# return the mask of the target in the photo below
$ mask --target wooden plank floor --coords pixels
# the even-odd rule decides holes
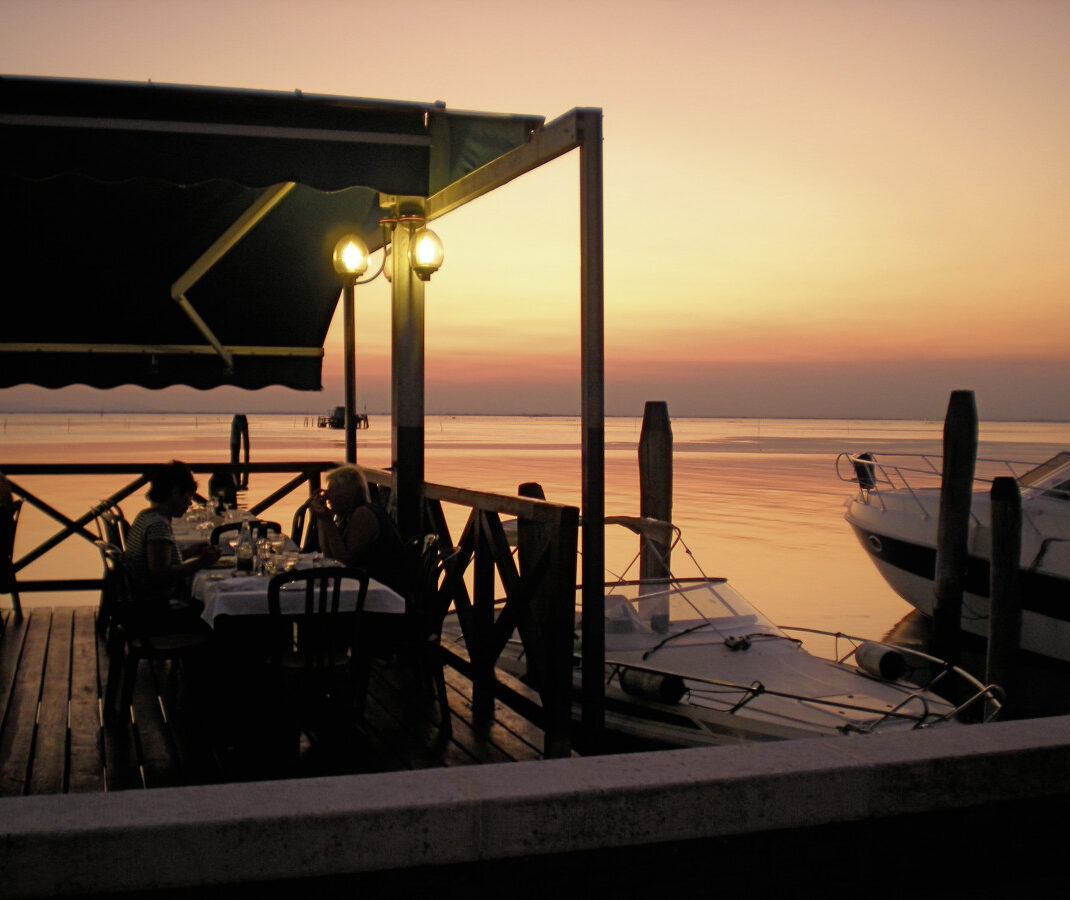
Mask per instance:
[[[540,728],[499,702],[491,722],[478,723],[472,713],[472,683],[455,669],[446,669],[453,736],[443,740],[437,722],[436,704],[428,691],[420,690],[407,669],[380,662],[373,667],[363,719],[326,741],[302,737],[300,755],[288,754],[284,765],[265,753],[255,740],[221,727],[221,717],[189,681],[165,663],[141,663],[132,706],[124,716],[104,717],[102,697],[107,678],[107,657],[97,633],[94,608],[35,608],[17,623],[9,609],[0,611],[8,626],[0,642],[0,796],[120,790],[270,778],[380,771],[540,759],[543,737]],[[536,700],[526,687],[502,672],[500,678],[529,702]]]

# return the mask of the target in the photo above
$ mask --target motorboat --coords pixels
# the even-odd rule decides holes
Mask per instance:
[[[605,615],[605,706],[607,730],[650,746],[679,747],[918,729],[958,721],[967,709],[980,710],[989,700],[988,717],[999,711],[999,689],[985,687],[967,673],[912,649],[801,628],[777,627],[723,578],[704,575],[675,525],[649,518],[610,517],[606,524],[627,527],[668,560],[679,547],[700,573],[693,577],[676,577],[665,564],[658,577],[631,578],[639,553],[622,575],[606,582]],[[496,664],[521,678],[527,673],[521,641],[511,640]],[[833,651],[828,659],[807,652],[802,639],[825,634]],[[956,683],[958,703],[950,702],[934,690],[940,683]],[[443,642],[463,640],[456,622],[444,628]],[[575,657],[575,687],[578,695],[581,659]]]
[[[987,637],[988,628],[991,545],[990,491],[992,478],[999,474],[1016,477],[1020,489],[1022,514],[1020,581],[1023,606],[1020,645],[1025,650],[1070,662],[1070,452],[1061,452],[1041,464],[1006,460],[978,459],[968,532],[968,563],[965,575],[961,626],[966,632]],[[925,615],[933,615],[935,599],[934,586],[942,458],[919,454],[841,454],[837,459],[837,471],[841,479],[857,484],[857,492],[846,500],[846,519],[879,572],[897,594]]]

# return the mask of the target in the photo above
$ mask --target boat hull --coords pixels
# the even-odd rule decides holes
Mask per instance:
[[[918,501],[917,491],[906,508],[897,508],[885,492],[882,507],[856,497],[848,501],[845,518],[881,576],[898,595],[925,615],[933,615],[935,600],[936,534],[938,502],[924,514],[909,507]],[[1070,662],[1070,579],[1062,570],[1065,552],[1062,545],[1053,547],[1023,531],[1022,565],[1020,571],[1023,606],[1020,646],[1027,651]],[[992,539],[987,516],[987,498],[974,498],[974,516],[968,539],[969,554],[964,582],[962,630],[984,638],[988,638],[990,564],[987,549]]]

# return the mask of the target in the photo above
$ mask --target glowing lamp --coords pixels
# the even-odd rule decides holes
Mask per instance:
[[[420,280],[429,281],[431,276],[441,267],[444,256],[444,249],[440,239],[432,230],[425,228],[421,228],[414,232],[411,238],[408,256],[411,268]]]
[[[369,252],[366,244],[359,236],[351,234],[341,238],[335,246],[332,260],[335,271],[340,275],[357,278],[365,273],[368,267]]]

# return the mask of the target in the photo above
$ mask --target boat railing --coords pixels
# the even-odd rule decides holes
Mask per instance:
[[[887,714],[891,715],[914,698],[922,699],[922,692],[938,692],[936,688],[953,678],[959,686],[948,692],[960,698],[953,709],[939,717],[937,722],[959,717],[976,708],[981,708],[981,722],[989,722],[997,717],[1005,700],[1005,693],[999,685],[983,683],[972,674],[958,666],[914,648],[874,641],[848,634],[798,626],[779,626],[783,631],[817,635],[834,639],[834,659],[839,664],[853,664],[861,671],[867,671],[858,663],[857,654],[862,645],[874,645],[902,656],[909,672],[929,670],[931,674],[926,683],[914,685],[918,690]],[[845,651],[841,648],[844,642],[848,645]]]
[[[686,675],[685,683],[707,686],[721,693],[727,692],[738,693],[739,697],[727,710],[729,714],[734,714],[761,696],[773,697],[804,703],[813,706],[873,715],[875,720],[867,723],[840,726],[841,730],[866,733],[876,730],[882,723],[891,720],[902,720],[912,722],[915,729],[924,728],[952,718],[969,704],[961,705],[945,715],[936,716],[930,710],[928,702],[920,691],[911,691],[891,711],[835,699],[827,699],[768,688],[759,680],[746,684],[692,675]],[[662,676],[665,670],[629,661],[625,663],[607,663],[607,686],[627,669]],[[923,713],[908,711],[906,707],[913,701],[921,702]],[[689,691],[694,697],[695,689],[690,687]]]
[[[901,453],[887,454],[841,452],[836,459],[836,472],[840,480],[858,485],[859,499],[868,505],[879,505],[882,511],[888,509],[884,492],[908,493],[924,519],[930,518],[937,512],[926,505],[920,491],[939,487],[941,482],[943,459],[942,455]],[[1018,480],[1023,491],[1037,490],[1034,485],[1022,482],[1023,478],[1038,466],[1035,462],[980,457],[976,461],[983,473],[974,475],[975,490],[990,490],[994,479],[999,476],[1010,476]],[[1054,487],[1042,489],[1045,495],[1070,501],[1070,491]],[[1043,533],[1030,516],[1028,509],[1023,509],[1023,518],[1038,535]],[[971,510],[973,524],[982,524],[975,512]]]

